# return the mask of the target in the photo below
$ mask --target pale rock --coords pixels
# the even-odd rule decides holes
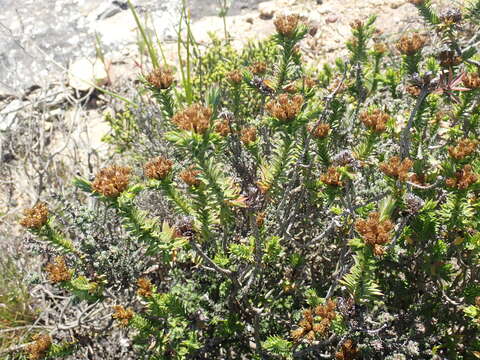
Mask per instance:
[[[80,91],[87,91],[95,86],[104,86],[108,81],[108,75],[104,63],[99,59],[92,60],[87,58],[81,58],[72,63],[69,69],[69,85],[73,88]]]
[[[15,99],[9,103],[5,108],[0,111],[0,131],[6,131],[14,126],[17,118],[18,111],[20,111],[24,104],[21,100]]]
[[[277,6],[274,1],[266,1],[268,2],[263,2],[258,5],[259,16],[261,19],[266,20],[272,19],[275,13]]]

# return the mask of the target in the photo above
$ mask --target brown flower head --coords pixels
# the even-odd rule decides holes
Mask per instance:
[[[476,296],[475,299],[475,305],[478,307],[480,307],[480,296]]]
[[[456,146],[452,146],[448,148],[448,151],[451,157],[458,160],[470,155],[476,150],[479,141],[465,138],[460,140]]]
[[[225,137],[231,133],[231,129],[228,120],[225,119],[220,121],[215,125],[215,131],[221,135],[221,136]]]
[[[387,113],[384,112],[379,109],[375,109],[370,111],[366,111],[360,114],[360,119],[365,126],[375,132],[380,133],[386,131],[386,124],[390,117]]]
[[[245,128],[241,130],[241,140],[244,144],[248,146],[249,145],[256,141],[256,137],[257,131],[256,127],[252,126],[252,127]]]
[[[275,19],[274,24],[278,33],[282,35],[287,37],[291,37],[297,28],[298,24],[299,24],[300,16],[297,14],[293,14],[289,15],[284,15],[280,16]]]
[[[444,24],[449,25],[455,24],[459,23],[462,19],[462,14],[460,10],[461,9],[449,7],[445,9],[440,13],[439,18]]]
[[[418,185],[422,186],[426,186],[426,178],[425,174],[420,174],[414,173],[410,176],[409,181],[411,182]]]
[[[173,82],[173,70],[169,67],[160,67],[155,69],[147,75],[146,79],[149,84],[153,87],[157,89],[169,89]]]
[[[387,52],[387,47],[384,43],[380,43],[378,42],[374,44],[374,51],[378,54],[383,54]]]
[[[211,109],[200,104],[194,104],[183,110],[179,112],[173,116],[172,121],[177,126],[181,129],[189,131],[193,131],[199,134],[202,134],[206,132],[210,125],[212,113]]]
[[[305,76],[307,77],[303,77],[303,84],[304,88],[308,90],[312,89],[317,85],[317,81],[311,77]]]
[[[424,4],[425,0],[408,0],[410,3],[415,5],[419,6]]]
[[[201,184],[201,180],[197,177],[201,172],[200,170],[196,170],[194,165],[191,165],[191,166],[183,171],[179,174],[180,178],[189,186],[197,186]]]
[[[44,358],[47,354],[52,344],[52,340],[50,336],[45,334],[41,335],[38,334],[33,337],[34,342],[26,347],[26,351],[28,355],[28,360],[39,360]]]
[[[373,212],[369,214],[369,215],[367,220],[361,219],[357,220],[355,224],[355,228],[357,232],[361,235],[365,242],[367,244],[372,247],[373,251],[375,255],[382,255],[384,252],[383,245],[389,242],[391,238],[390,232],[393,228],[393,223],[389,220],[380,220],[380,214],[377,212]]]
[[[467,73],[463,78],[463,85],[468,88],[471,89],[479,89],[480,87],[480,74],[478,73]]]
[[[304,102],[302,95],[298,94],[291,97],[286,94],[281,94],[276,99],[271,101],[266,104],[265,108],[268,113],[272,116],[276,118],[281,121],[286,122],[293,120],[300,112]]]
[[[356,346],[354,342],[350,339],[346,339],[342,344],[340,350],[336,352],[335,357],[338,360],[352,360],[356,359],[359,353],[359,351]]]
[[[143,297],[148,297],[152,296],[152,292],[153,290],[151,281],[148,278],[142,277],[137,280],[138,291],[137,289],[138,296],[139,295]]]
[[[336,303],[332,300],[329,299],[325,305],[319,305],[313,309],[308,309],[304,311],[302,320],[298,323],[299,327],[291,332],[294,341],[299,341],[305,337],[310,343],[316,338],[325,336],[330,328],[332,321],[337,315],[335,311],[336,307]]]
[[[350,23],[350,27],[355,30],[357,30],[363,27],[364,25],[364,24],[361,20],[357,19],[355,20]]]
[[[267,66],[265,62],[256,62],[250,66],[249,69],[254,75],[261,75],[265,74],[266,70],[267,70]]]
[[[147,162],[144,166],[144,173],[147,178],[160,180],[165,179],[170,172],[172,168],[173,162],[163,157],[157,157]]]
[[[241,72],[237,70],[233,70],[227,74],[227,78],[230,83],[236,85],[240,84],[241,83],[243,78]]]
[[[399,41],[396,46],[400,53],[410,56],[415,54],[423,48],[426,42],[426,38],[421,35],[416,33],[411,36],[404,35]]]
[[[47,264],[45,269],[48,274],[49,280],[53,283],[58,283],[71,280],[71,276],[72,276],[71,272],[67,266],[64,257],[58,255],[55,259],[53,263]]]
[[[261,212],[256,215],[256,223],[258,227],[264,226],[263,225],[265,220],[266,214],[265,212]]]
[[[115,305],[117,306],[113,306],[114,312],[111,316],[118,321],[122,327],[128,326],[128,325],[130,321],[133,317],[134,316],[134,312],[130,309],[125,309],[123,306],[119,305]]]
[[[23,213],[25,217],[20,221],[20,225],[29,229],[39,229],[44,226],[47,222],[48,218],[48,209],[45,203],[37,203],[33,208],[29,209],[25,209]]]
[[[407,93],[414,97],[418,97],[419,96],[421,92],[421,88],[419,86],[413,85],[407,85],[405,89]]]
[[[326,184],[332,186],[339,187],[343,186],[343,182],[340,180],[341,176],[340,172],[338,171],[336,167],[329,167],[326,174],[323,174],[320,178],[321,181]]]
[[[456,55],[455,51],[451,50],[444,50],[439,53],[438,58],[439,62],[442,67],[450,67],[459,65],[462,61],[462,59],[460,56]]]
[[[113,166],[106,168],[101,169],[96,175],[94,180],[92,184],[92,188],[97,192],[107,197],[115,198],[119,196],[128,186],[131,170],[129,167],[125,167],[114,165]]]
[[[476,182],[477,182],[478,178],[476,174],[472,172],[472,166],[468,164],[460,170],[456,172],[454,178],[447,178],[445,182],[447,186],[454,188],[461,189],[466,189]]]
[[[401,181],[405,181],[408,176],[408,172],[413,165],[413,161],[406,157],[402,162],[398,156],[393,156],[386,162],[379,165],[380,170],[389,176],[397,179]]]
[[[310,125],[306,128],[311,134],[314,138],[320,139],[325,138],[328,134],[330,130],[330,125],[327,123],[321,123],[317,125],[319,126],[312,125],[314,126]]]

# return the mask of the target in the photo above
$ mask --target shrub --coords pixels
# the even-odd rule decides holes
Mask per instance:
[[[478,26],[471,22],[479,8],[478,0],[466,9],[448,9],[436,15],[428,1],[411,1],[427,22],[424,34],[403,34],[397,44],[381,44],[375,38],[374,17],[352,23],[352,37],[346,45],[351,55],[318,72],[306,70],[298,45],[309,30],[295,14],[275,19],[277,34],[261,46],[248,46],[239,56],[228,44],[214,57],[222,43],[214,41],[214,48],[193,62],[194,77],[182,75],[182,87],[173,83],[169,67],[156,67],[142,82],[159,106],[154,110],[140,104],[109,120],[114,130],[109,140],[125,152],[124,162],[133,168],[117,165],[99,170],[94,180],[76,178],[73,183],[91,199],[90,206],[63,200],[56,218],[39,216],[21,221],[35,234],[53,246],[49,250],[62,256],[47,265],[50,281],[85,306],[85,313],[76,319],[76,338],[67,345],[73,350],[97,342],[115,326],[132,339],[125,345],[141,359],[299,358],[308,359],[328,358],[345,359],[429,358],[470,359],[479,355],[478,329],[480,320],[478,269],[480,242],[480,159],[478,155],[479,95]],[[113,320],[89,332],[89,324],[107,319]],[[266,60],[258,49],[269,49]]]

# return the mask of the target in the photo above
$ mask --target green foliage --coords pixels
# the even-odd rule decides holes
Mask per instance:
[[[89,213],[65,209],[36,232],[66,255],[75,277],[60,287],[91,307],[120,304],[124,312],[115,313],[116,323],[127,327],[137,359],[306,358],[335,357],[347,345],[359,351],[358,358],[388,359],[400,351],[412,358],[430,358],[435,351],[441,358],[470,359],[478,344],[473,334],[478,334],[476,298],[480,291],[475,281],[480,253],[480,167],[478,144],[463,139],[477,139],[479,92],[446,82],[473,70],[478,53],[464,27],[442,26],[429,1],[416,6],[439,41],[413,55],[403,57],[376,43],[374,17],[351,23],[353,39],[346,44],[350,56],[318,69],[306,69],[298,50],[309,29],[294,16],[276,24],[279,33],[265,41],[249,44],[242,50],[234,49],[225,28],[225,41],[212,37],[212,45],[201,54],[191,31],[188,11],[182,10],[178,44],[181,81],[166,90],[155,89],[144,80],[141,91],[151,93],[156,103],[151,107],[138,97],[138,106],[106,119],[113,129],[107,140],[134,169],[127,186],[120,178],[104,179],[105,186],[122,187],[119,196],[107,197],[94,190],[91,182],[77,177],[73,182],[90,200]],[[462,50],[463,62],[443,73],[437,54],[446,47]],[[156,170],[139,175],[146,160],[159,156],[165,160]],[[159,61],[152,39],[142,33],[154,69]],[[178,111],[206,106],[208,115]],[[476,2],[468,12],[475,14]],[[115,332],[110,323],[105,331]],[[102,222],[100,230],[91,224]]]

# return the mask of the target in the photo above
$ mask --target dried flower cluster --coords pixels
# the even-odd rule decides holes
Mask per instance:
[[[475,151],[478,144],[478,141],[470,139],[465,138],[460,140],[456,146],[452,146],[448,148],[448,151],[451,157],[458,160],[470,155]]]
[[[335,357],[338,360],[352,360],[356,359],[359,354],[359,350],[357,348],[355,344],[351,339],[346,339],[342,344],[339,351],[336,352]]]
[[[355,227],[356,231],[361,235],[365,242],[367,244],[372,247],[373,253],[376,255],[383,255],[385,251],[383,245],[389,242],[391,238],[390,232],[393,228],[393,225],[391,221],[387,219],[385,220],[380,220],[380,214],[377,212],[373,212],[369,214],[369,215],[367,220],[363,219],[356,220]]]
[[[152,296],[152,293],[153,289],[151,281],[148,278],[142,277],[137,280],[138,291],[137,289],[137,294],[143,297],[148,297]]]
[[[409,181],[415,184],[422,186],[426,186],[426,178],[425,174],[419,174],[415,173],[410,176]]]
[[[336,316],[336,303],[332,300],[328,300],[326,304],[316,306],[315,309],[308,309],[304,311],[303,318],[299,323],[299,328],[292,331],[292,336],[295,341],[298,341],[305,337],[308,341],[312,342],[317,337],[324,336],[330,328],[332,321]]]
[[[52,344],[52,340],[50,336],[45,334],[43,335],[38,335],[38,334],[33,337],[34,342],[26,347],[26,351],[28,354],[28,359],[33,360],[37,360],[41,359],[45,357]]]
[[[408,176],[408,172],[413,165],[413,161],[408,158],[402,160],[397,156],[393,156],[386,162],[379,165],[380,170],[389,176],[397,179],[401,181],[405,181]]]
[[[410,56],[415,54],[423,48],[426,42],[426,38],[416,33],[411,36],[403,35],[396,46],[397,48],[402,54]]]
[[[231,129],[228,120],[222,120],[218,122],[217,123],[215,127],[215,131],[220,134],[220,135],[225,137],[231,133]]]
[[[172,121],[177,126],[181,129],[189,131],[193,131],[199,134],[203,134],[209,129],[212,113],[211,109],[200,104],[193,104],[184,110],[179,112],[173,116]]]
[[[199,170],[195,169],[195,165],[191,165],[191,166],[183,171],[179,174],[180,178],[189,186],[197,186],[201,184],[201,180],[197,176],[202,172]]]
[[[154,69],[151,73],[147,75],[146,79],[149,84],[153,87],[157,89],[161,89],[162,90],[170,88],[174,80],[173,76],[173,72],[171,68],[167,67],[161,67]]]
[[[147,162],[144,166],[144,173],[147,178],[161,180],[166,178],[170,172],[172,168],[173,162],[170,160],[163,157],[157,157]]]
[[[425,0],[408,0],[410,3],[415,5],[419,6],[424,4]]]
[[[441,66],[444,67],[450,67],[459,65],[462,61],[462,59],[460,56],[456,55],[455,51],[451,50],[444,50],[439,53],[438,58]]]
[[[29,209],[25,209],[23,213],[25,217],[20,221],[20,225],[29,229],[39,229],[45,225],[48,219],[48,209],[45,203],[37,203],[33,208]]]
[[[256,127],[248,127],[241,130],[241,140],[244,144],[248,146],[249,145],[256,141],[257,134],[257,130]]]
[[[421,88],[419,86],[413,85],[407,85],[405,89],[407,93],[414,97],[418,97],[419,96],[421,92]]]
[[[463,78],[463,85],[468,88],[471,89],[479,89],[480,87],[480,74],[478,73],[466,73],[464,77]]]
[[[444,9],[439,16],[439,18],[444,24],[449,25],[455,24],[460,22],[462,19],[462,14],[459,8],[453,8],[447,7],[449,8]]]
[[[330,125],[327,123],[321,123],[317,125],[319,126],[312,125],[314,126],[310,126],[307,128],[314,138],[320,139],[325,138],[328,134],[330,130]]]
[[[357,30],[363,27],[364,25],[364,24],[361,20],[357,19],[355,20],[350,23],[350,27],[355,30]]]
[[[47,264],[45,269],[48,274],[49,280],[53,283],[57,283],[71,280],[71,276],[72,276],[71,272],[66,265],[64,257],[60,256],[55,258],[53,263]]]
[[[384,112],[379,109],[375,109],[371,111],[366,111],[360,114],[360,119],[365,126],[375,132],[380,133],[385,131],[387,121],[391,118],[388,114]]]
[[[250,72],[251,72],[255,75],[262,75],[266,72],[267,68],[267,66],[265,62],[263,62],[259,61],[261,62],[256,62],[249,67]]]
[[[243,78],[241,72],[237,70],[233,70],[227,74],[227,78],[230,83],[236,85],[241,83]]]
[[[92,188],[97,192],[107,197],[115,198],[119,196],[128,186],[131,170],[129,167],[125,167],[114,165],[113,166],[106,168],[101,169],[96,175],[94,180],[92,184]]]
[[[288,15],[283,15],[276,18],[274,22],[275,27],[278,33],[284,36],[289,37],[293,35],[299,23],[300,17],[298,14],[292,14]]]
[[[134,314],[132,310],[131,309],[127,309],[124,307],[120,305],[115,305],[117,306],[113,306],[114,311],[115,311],[112,315],[113,318],[117,320],[120,324],[120,326],[128,326],[130,320],[133,318]]]
[[[466,189],[473,184],[478,180],[478,176],[472,172],[472,166],[468,164],[460,170],[455,173],[455,178],[447,178],[445,182],[447,186],[454,188],[462,189]]]
[[[326,174],[321,175],[320,180],[324,183],[331,186],[341,187],[344,183],[340,180],[341,176],[340,172],[338,171],[336,167],[329,167]]]
[[[374,51],[378,54],[382,54],[386,53],[387,49],[387,45],[386,47],[385,43],[380,43],[378,42],[374,44]]]
[[[304,102],[303,96],[299,94],[295,95],[291,98],[286,94],[280,94],[278,98],[267,103],[265,107],[266,111],[271,115],[281,121],[285,122],[293,120],[300,112]]]

